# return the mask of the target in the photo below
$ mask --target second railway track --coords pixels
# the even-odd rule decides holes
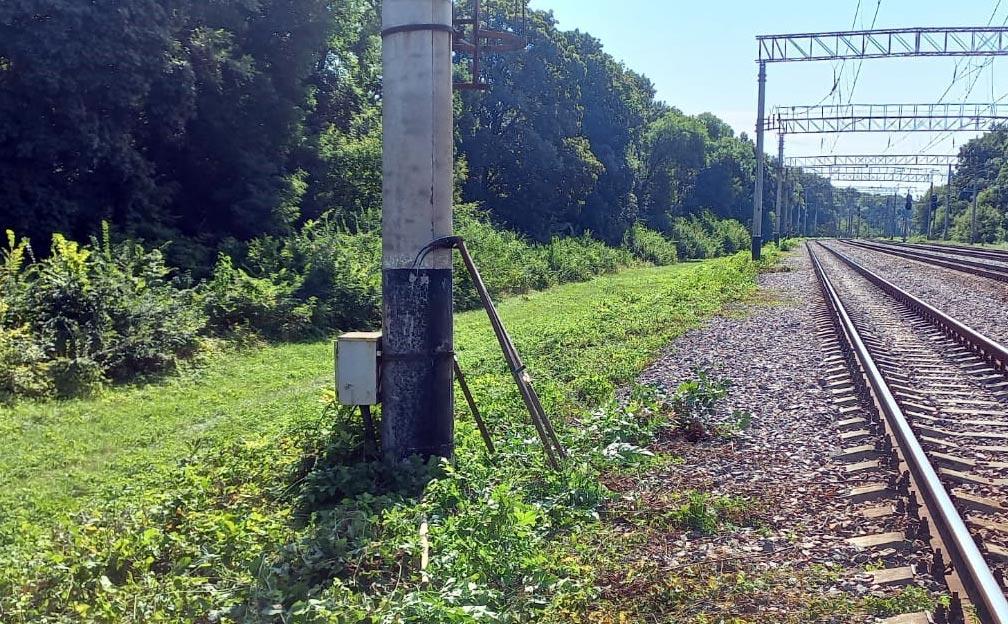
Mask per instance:
[[[1003,572],[1008,564],[1008,379],[1005,375],[1008,353],[1004,347],[881,278],[834,249],[809,244],[809,250],[842,348],[863,402],[873,404],[880,418],[844,435],[847,440],[860,439],[860,449],[876,449],[857,465],[872,470],[873,462],[902,476],[877,486],[896,499],[895,508],[907,514],[905,539],[930,544],[934,551],[929,562],[931,575],[947,582],[952,593],[964,592],[983,622],[1008,624],[1008,608],[1003,589]],[[939,614],[938,621],[961,622],[956,601],[949,612]],[[944,579],[946,562],[952,562],[948,579]]]
[[[936,246],[904,244],[862,240],[847,240],[847,244],[864,249],[900,257],[957,271],[1008,283],[1008,256],[998,252],[978,251],[974,253],[969,250],[963,251],[958,248],[935,249]]]

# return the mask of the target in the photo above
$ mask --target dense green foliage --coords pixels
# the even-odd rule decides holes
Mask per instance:
[[[998,127],[992,132],[970,141],[961,148],[953,178],[951,210],[949,217],[949,238],[961,242],[991,243],[1008,240],[1008,142],[1008,128]],[[946,186],[937,186],[933,191],[937,204],[933,218],[932,237],[943,235],[947,202],[950,189]],[[914,204],[912,233],[925,234],[927,230],[926,220],[931,200],[930,191]],[[974,224],[974,198],[976,207]]]
[[[31,396],[70,395],[88,391],[105,379],[119,380],[169,370],[194,353],[198,345],[197,338],[205,322],[195,290],[173,279],[159,251],[147,251],[134,242],[111,245],[107,230],[101,240],[93,240],[91,246],[81,246],[57,234],[53,237],[51,253],[44,259],[32,263],[32,250],[27,241],[20,241],[8,230],[7,248],[0,253],[0,371],[0,401],[19,395]]]
[[[22,397],[70,396],[89,393],[108,381],[119,381],[175,370],[206,344],[201,338],[263,338],[281,341],[316,338],[341,330],[376,328],[380,320],[380,238],[370,230],[351,234],[328,218],[308,222],[296,232],[283,237],[262,236],[220,255],[208,279],[193,285],[166,266],[161,250],[146,251],[136,242],[111,243],[108,229],[86,246],[55,235],[49,255],[37,259],[29,243],[8,233],[7,249],[0,251],[0,402]],[[471,205],[458,209],[458,232],[466,238],[491,294],[497,298],[579,281],[640,264],[670,264],[677,258],[674,243],[638,224],[624,247],[611,247],[588,236],[557,238],[545,244],[532,243],[517,234],[495,228]],[[460,265],[456,282],[456,308],[465,310],[480,304],[466,272]]]
[[[323,405],[332,345],[328,342],[274,346],[244,354],[229,354],[211,364],[205,376],[173,384],[117,389],[104,398],[0,410],[0,502],[6,511],[0,523],[0,620],[13,623],[154,621],[345,622],[476,622],[562,621],[592,598],[592,568],[562,548],[564,535],[597,527],[599,506],[609,495],[598,479],[602,471],[651,461],[642,448],[669,416],[648,391],[638,391],[622,407],[613,402],[614,389],[628,383],[669,340],[753,289],[756,267],[742,255],[697,265],[640,269],[505,301],[499,308],[573,457],[559,474],[546,468],[531,440],[534,436],[482,312],[459,315],[456,347],[500,449],[497,458],[489,459],[460,399],[457,457],[452,464],[397,467],[361,461],[359,425],[348,414]]]
[[[285,238],[311,220],[326,219],[350,234],[377,231],[381,196],[381,78],[378,0],[231,1],[151,0],[122,11],[110,0],[83,4],[62,0],[21,0],[0,6],[0,225],[40,242],[58,231],[71,240],[87,240],[106,219],[117,233],[158,245],[171,240],[165,251],[168,263],[206,277],[218,256],[259,237]],[[456,109],[461,200],[480,203],[492,221],[545,244],[556,236],[591,235],[616,246],[638,220],[672,237],[677,219],[709,213],[745,223],[749,220],[755,158],[752,142],[709,114],[689,117],[657,100],[650,81],[616,61],[588,33],[559,31],[551,13],[531,10],[526,52],[488,57],[483,67],[492,90],[459,94]],[[488,3],[488,18],[495,27],[512,28],[511,3]]]

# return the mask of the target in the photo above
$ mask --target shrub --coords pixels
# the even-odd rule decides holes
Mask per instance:
[[[0,402],[10,402],[17,396],[32,397],[43,397],[52,393],[52,383],[44,350],[37,342],[27,326],[23,325],[7,329],[0,325]],[[0,301],[0,318],[5,313],[5,305]]]
[[[734,220],[718,220],[709,210],[698,215],[674,219],[672,230],[680,258],[704,259],[733,254],[748,247],[749,243],[749,232],[742,224]]]
[[[228,303],[226,308],[216,304],[209,310],[214,328],[228,330],[243,324],[271,338],[291,339],[324,335],[339,330],[372,328],[377,325],[380,315],[381,271],[381,243],[377,233],[349,233],[324,216],[321,220],[307,222],[299,232],[286,238],[262,237],[251,242],[239,268],[235,268],[231,260],[220,259],[209,289],[215,301]]]
[[[464,239],[485,284],[493,297],[497,297],[544,289],[556,284],[559,280],[543,254],[535,252],[533,246],[514,232],[495,228],[472,205],[457,207],[456,212],[456,233]],[[455,278],[454,293],[455,304],[458,309],[471,309],[481,306],[469,275],[457,253],[454,259]]]
[[[586,234],[580,237],[555,238],[545,245],[528,242],[514,232],[495,228],[475,206],[459,206],[456,210],[457,233],[464,238],[490,294],[494,298],[542,289],[561,283],[586,281],[597,275],[615,272],[620,268],[635,264],[635,258],[628,250],[612,248]],[[455,306],[461,310],[479,307],[480,303],[467,272],[456,254],[455,261]]]
[[[311,328],[315,302],[299,303],[293,295],[299,283],[282,283],[269,279],[252,277],[246,271],[235,267],[230,256],[221,253],[214,268],[212,276],[203,289],[205,310],[208,316],[210,329],[220,335],[235,335],[243,332],[260,333],[268,337],[281,338],[301,336]]]
[[[541,249],[547,264],[560,283],[586,281],[595,275],[613,273],[621,267],[634,264],[632,256],[625,250],[609,247],[586,234],[581,237],[555,238]]]
[[[195,353],[205,320],[195,300],[195,292],[173,278],[159,250],[146,251],[140,244],[128,241],[112,246],[105,226],[101,242],[93,239],[88,247],[54,234],[49,258],[26,264],[27,242],[16,243],[13,233],[9,233],[2,280],[3,308],[0,323],[8,363],[21,372],[8,375],[7,388],[32,396],[52,390],[60,397],[90,392],[107,379],[118,380],[168,370]],[[11,350],[21,350],[21,355],[11,358]]]
[[[671,265],[677,262],[678,256],[676,244],[668,240],[659,232],[650,229],[640,223],[635,223],[624,236],[623,245],[636,259],[659,266]]]
[[[730,255],[749,248],[750,244],[750,234],[743,224],[733,219],[718,220],[710,213],[704,213],[704,219],[708,220],[712,227],[713,237],[718,241],[723,254]]]
[[[705,229],[701,221],[695,217],[689,218],[679,218],[674,221],[672,227],[672,233],[677,246],[678,257],[688,259],[703,259],[716,257],[721,251],[718,245]]]

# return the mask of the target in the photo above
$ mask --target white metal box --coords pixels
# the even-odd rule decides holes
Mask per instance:
[[[340,403],[344,405],[374,405],[378,403],[379,356],[381,332],[351,332],[339,335],[336,346],[337,390]]]

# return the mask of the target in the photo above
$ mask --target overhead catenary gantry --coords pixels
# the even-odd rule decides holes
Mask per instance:
[[[764,129],[785,134],[861,132],[927,132],[988,131],[997,124],[1008,121],[1008,104],[988,103],[965,104],[935,103],[931,104],[852,104],[776,107],[765,121]]]
[[[924,184],[933,182],[936,177],[945,173],[935,170],[930,171],[910,168],[901,168],[841,166],[837,167],[806,168],[805,170],[822,176],[831,180],[855,182],[891,182]]]
[[[759,54],[758,63],[806,61],[828,61],[837,60],[906,57],[1004,56],[1008,54],[1008,31],[1003,27],[954,27],[944,28],[923,27],[915,28],[863,30],[758,36]]]
[[[763,198],[765,170],[764,157],[765,133],[768,123],[765,107],[766,101],[767,63],[874,59],[878,58],[1008,56],[1008,27],[903,28],[757,36],[758,89],[756,134],[757,166],[754,197],[752,255],[757,260],[761,255],[762,240]],[[989,130],[988,120],[978,110],[970,128],[951,119],[952,110],[940,111],[927,104],[929,115],[913,115],[914,121],[902,121],[912,110],[887,110],[881,115],[868,115],[869,121],[857,121],[865,115],[850,109],[847,120],[836,119],[831,122],[825,114],[821,115],[823,123],[816,122],[814,114],[806,114],[803,121],[795,119],[793,123],[804,132],[824,131],[829,132],[884,131],[905,131],[906,127],[930,130]],[[783,137],[779,147],[779,163],[783,179]],[[783,116],[776,116],[769,124],[784,124]],[[998,105],[985,105],[997,113]],[[809,113],[816,107],[803,107]],[[781,135],[788,133],[785,126]],[[780,218],[775,220],[780,228]]]
[[[954,155],[920,154],[907,155],[871,154],[856,154],[854,155],[826,155],[789,157],[785,159],[785,166],[789,167],[809,169],[815,167],[845,166],[894,167],[929,167],[940,166],[944,167],[956,164],[958,157]]]
[[[908,193],[910,191],[909,187],[902,187],[897,185],[895,186],[862,186],[856,187],[850,186],[845,190],[854,191],[866,194],[889,195],[898,195],[902,194],[903,189],[907,189]]]

